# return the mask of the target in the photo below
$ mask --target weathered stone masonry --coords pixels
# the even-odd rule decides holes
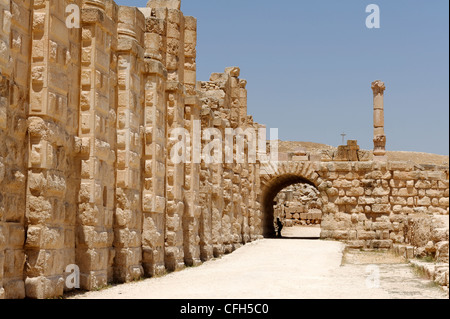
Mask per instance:
[[[323,215],[322,238],[346,241],[352,247],[389,248],[396,244],[426,245],[441,259],[448,262],[448,231],[431,238],[433,248],[425,238],[412,235],[417,218],[431,220],[435,215],[448,216],[449,197],[448,168],[423,166],[382,160],[385,141],[381,111],[377,111],[375,134],[382,136],[381,145],[375,140],[380,157],[373,162],[341,162],[311,161],[303,156],[279,164],[276,170],[269,175],[257,164],[226,163],[222,153],[222,164],[192,161],[173,163],[170,156],[178,139],[170,134],[173,128],[184,128],[194,136],[205,129],[215,128],[216,135],[224,136],[226,128],[261,128],[247,113],[246,81],[239,78],[239,67],[227,68],[224,73],[213,73],[209,82],[198,82],[196,78],[196,19],[184,16],[180,9],[180,0],[151,0],[146,9],[117,6],[112,0],[0,0],[0,298],[43,298],[59,296],[65,292],[66,266],[78,264],[81,274],[81,288],[92,290],[112,282],[126,282],[191,266],[232,251],[244,244],[273,234],[273,198],[284,187],[303,181],[318,189]],[[68,28],[66,24],[66,6],[75,3],[80,9],[80,28]],[[186,153],[207,147],[210,139],[204,137],[187,149]],[[375,96],[375,110],[381,110],[380,97]],[[243,152],[233,143],[235,156]],[[244,142],[245,154],[250,145]]]
[[[240,245],[260,237],[257,209],[256,164],[237,165],[172,163],[169,154],[177,140],[170,135],[171,129],[184,128],[190,132],[216,126],[223,134],[225,127],[256,126],[247,115],[245,81],[238,79],[240,69],[232,68],[201,85],[196,79],[196,19],[182,15],[179,1],[150,1],[148,8],[119,7],[112,1],[2,1],[0,5],[0,69],[1,73],[0,138],[0,296],[6,298],[43,298],[61,295],[65,290],[66,267],[74,263],[80,267],[82,289],[95,289],[113,281],[124,282],[183,268],[236,249]],[[80,28],[67,28],[66,6],[75,3],[81,10]],[[206,142],[200,141],[198,147],[204,146]]]

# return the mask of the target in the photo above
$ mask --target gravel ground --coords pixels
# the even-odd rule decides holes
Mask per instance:
[[[218,259],[209,261],[198,267],[188,269],[159,278],[149,279],[134,283],[116,286],[102,291],[80,294],[70,297],[78,299],[306,299],[329,299],[412,298],[448,298],[444,292],[429,281],[418,278],[410,266],[387,254],[385,259],[380,252],[372,253],[349,252],[344,259],[344,243],[314,240],[284,239],[264,239],[247,245],[230,254]]]

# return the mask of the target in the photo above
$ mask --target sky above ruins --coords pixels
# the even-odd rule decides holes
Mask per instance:
[[[198,18],[197,80],[208,80],[211,72],[222,72],[227,66],[240,66],[242,78],[248,79],[248,112],[258,122],[279,130],[279,138],[284,140],[317,142],[337,146],[342,142],[341,133],[345,132],[348,139],[357,139],[362,149],[373,149],[373,106],[371,82],[380,79],[386,83],[385,102],[385,127],[387,138],[386,150],[426,152],[449,155],[449,2],[440,0],[383,0],[309,1],[287,0],[278,1],[260,0],[232,0],[222,1],[200,0],[182,0],[183,13]],[[379,29],[367,29],[366,24],[366,6],[376,3],[380,9],[381,24]],[[116,0],[119,5],[144,6],[148,0]]]

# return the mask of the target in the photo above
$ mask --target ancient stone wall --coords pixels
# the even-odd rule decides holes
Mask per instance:
[[[119,7],[111,0],[0,0],[0,298],[45,298],[59,296],[70,289],[66,280],[78,266],[80,273],[80,287],[89,290],[100,288],[110,282],[126,282],[192,266],[234,250],[244,244],[270,234],[266,230],[273,222],[273,199],[284,187],[304,181],[318,190],[323,213],[322,238],[343,240],[353,247],[386,248],[404,241],[408,217],[419,213],[427,219],[436,214],[448,216],[448,168],[415,166],[411,163],[361,162],[313,162],[314,157],[298,156],[272,170],[262,169],[259,161],[250,157],[256,138],[243,138],[262,128],[247,113],[247,82],[239,78],[240,70],[236,67],[227,68],[224,73],[213,73],[209,81],[198,82],[196,78],[196,18],[184,16],[180,9],[180,0],[151,0],[146,8]],[[74,11],[68,24],[68,4]],[[436,241],[434,249],[446,246]]]
[[[274,218],[279,218],[284,226],[285,227],[291,227],[297,225],[303,226],[312,225],[317,225],[321,223],[322,215],[322,201],[319,197],[320,193],[316,188],[308,184],[296,184],[288,187],[279,193],[275,199],[276,205],[274,205]]]
[[[227,150],[224,138],[228,129],[232,129],[237,135],[239,130],[258,130],[258,125],[254,123],[252,117],[247,115],[247,101],[246,80],[239,79],[240,69],[235,67],[225,69],[225,73],[213,73],[209,82],[199,82],[200,95],[202,106],[201,126],[203,131],[213,127],[213,131],[208,131],[202,142],[202,149],[208,149],[211,136],[221,137],[219,160],[209,165],[202,164],[201,177],[203,185],[201,207],[211,206],[210,217],[204,218],[203,231],[208,233],[206,237],[212,247],[212,253],[216,257],[234,250],[244,243],[257,239],[261,236],[261,212],[258,208],[258,199],[259,191],[258,186],[259,166],[247,158],[242,161],[228,161],[226,157],[227,152],[235,158],[241,154],[248,154],[248,144],[246,139],[243,144],[234,142],[236,135],[232,136],[233,150]],[[232,107],[222,107],[228,104]],[[210,254],[211,248],[207,248]]]
[[[1,0],[0,5],[0,124],[0,297],[11,298],[25,298],[25,293],[23,277],[25,260],[25,224],[30,214],[24,214],[32,204],[26,198],[27,177],[30,158],[29,151],[31,136],[27,136],[27,116],[29,112],[31,69],[30,61],[32,20],[32,1],[11,1]]]
[[[222,74],[214,74],[209,84],[196,83],[196,48],[197,20],[180,12],[180,0],[151,0],[146,8],[120,7],[110,0],[43,1],[1,0],[0,8],[0,298],[44,298],[62,295],[66,289],[67,265],[78,265],[81,288],[90,290],[104,286],[109,282],[126,282],[198,264],[215,256],[231,252],[242,244],[260,238],[258,201],[258,164],[225,164],[225,149],[215,165],[194,159],[175,163],[171,156],[179,137],[174,131],[181,128],[193,136],[200,132],[200,140],[185,149],[186,154],[199,154],[198,150],[208,144],[201,136],[203,129],[217,128],[223,136],[226,128],[253,127],[253,120],[247,114],[245,81],[239,79],[239,68],[229,68]],[[74,15],[67,22],[70,4]]]
[[[330,170],[326,173],[328,181],[332,183],[332,187],[326,190],[329,200],[328,213],[335,213],[324,217],[322,225],[325,230],[321,236],[348,240],[350,245],[355,247],[392,248],[392,243],[405,242],[405,227],[407,223],[407,216],[422,213],[428,215],[448,215],[448,169],[441,169],[437,168],[428,171],[411,163],[392,162],[386,163],[379,163],[375,162],[366,166],[368,170],[364,170],[364,165],[355,164],[355,171],[338,171],[334,172]],[[345,231],[339,229],[343,226],[347,227]],[[332,178],[337,175],[337,179]]]
[[[427,166],[417,165],[411,162],[307,162],[303,161],[295,162],[281,162],[276,173],[263,176],[263,196],[261,200],[266,215],[272,214],[272,218],[268,218],[265,227],[266,234],[270,234],[271,221],[273,220],[273,200],[276,194],[287,186],[300,182],[305,182],[317,188],[320,193],[323,217],[321,225],[323,239],[333,239],[347,242],[350,247],[361,248],[392,248],[393,244],[407,242],[407,235],[408,221],[412,216],[421,215],[428,219],[435,215],[445,216],[448,220],[449,206],[449,167]]]

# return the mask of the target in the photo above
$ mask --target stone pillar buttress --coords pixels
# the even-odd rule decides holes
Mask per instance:
[[[117,45],[117,15],[118,7],[111,1],[83,0],[81,15],[82,43],[81,48],[81,80],[79,137],[82,145],[81,158],[81,182],[78,201],[79,205],[77,224],[77,237],[76,260],[81,272],[81,288],[91,290],[102,287],[113,280],[113,262],[115,257],[113,223],[113,219],[115,208],[115,183],[117,103],[116,99],[117,91],[117,57],[115,52]]]
[[[200,221],[201,217],[200,194],[200,170],[201,150],[201,125],[200,118],[201,102],[197,95],[196,86],[196,55],[197,33],[197,20],[192,17],[185,17],[184,32],[184,85],[186,90],[185,111],[185,128],[190,137],[190,143],[186,145],[190,161],[185,164],[185,174],[184,197],[185,210],[183,220],[184,244],[185,263],[189,266],[198,265],[201,263],[200,243]]]
[[[26,196],[28,159],[27,115],[29,108],[29,98],[31,38],[33,3],[29,0],[21,1],[15,0],[9,1],[1,0],[0,5],[0,299],[24,298],[26,293],[24,285],[24,264],[26,259],[24,249],[24,243],[26,235]]]
[[[185,172],[184,199],[185,210],[183,220],[184,244],[185,263],[189,266],[199,265],[201,263],[200,236],[200,228],[202,207],[200,201],[200,163],[194,157],[198,156],[200,160],[201,152],[201,133],[200,110],[200,101],[197,96],[186,97],[185,118],[185,128],[191,137],[190,146],[188,146],[187,152],[191,157],[185,166]]]
[[[143,276],[141,236],[142,232],[141,181],[141,169],[142,147],[141,130],[143,130],[144,108],[143,64],[144,50],[142,46],[144,35],[145,16],[136,8],[120,6],[119,11],[118,38],[118,77],[117,140],[116,191],[116,205],[114,223],[114,245],[115,249],[114,272],[114,279],[120,282],[127,282],[138,279]]]
[[[167,71],[164,65],[165,61],[167,22],[167,10],[163,8],[145,8],[146,25],[145,30],[145,52],[144,75],[145,95],[144,128],[143,140],[144,146],[144,152],[142,160],[143,170],[142,204],[143,222],[142,244],[143,248],[143,268],[146,276],[158,276],[164,274],[165,270],[166,200],[166,140],[166,119],[167,115],[166,96]]]
[[[213,188],[212,181],[212,171],[210,166],[203,160],[201,160],[200,169],[200,196],[201,214],[199,226],[201,260],[206,261],[213,258],[213,246],[212,229],[213,225],[212,218],[212,192]],[[213,118],[212,110],[202,101],[202,107],[200,111],[201,130],[211,127]],[[201,140],[201,151],[206,147],[207,141],[202,139]]]
[[[29,298],[46,298],[62,295],[65,287],[65,270],[68,265],[75,263],[76,199],[73,195],[78,192],[79,181],[76,176],[79,163],[76,152],[78,118],[80,49],[80,30],[76,28],[68,28],[65,23],[65,5],[60,2],[45,1],[40,3],[34,3],[33,17],[30,98],[30,105],[28,122],[29,138],[29,164],[27,198],[27,219],[28,223],[27,238],[25,245],[27,256],[25,289]],[[51,268],[43,269],[42,261],[53,264]]]
[[[150,0],[147,6],[154,10],[157,17],[161,17],[164,13],[166,20],[166,40],[165,59],[164,61],[167,71],[166,94],[167,98],[166,105],[167,115],[165,119],[167,144],[166,157],[166,221],[165,244],[165,263],[166,267],[170,272],[184,268],[184,238],[182,221],[184,213],[184,195],[185,163],[177,163],[173,162],[170,156],[172,149],[178,141],[173,138],[172,134],[173,130],[184,129],[184,123],[185,99],[186,93],[184,85],[185,51],[184,45],[185,41],[185,19],[183,14],[180,10],[181,1],[167,0]]]

